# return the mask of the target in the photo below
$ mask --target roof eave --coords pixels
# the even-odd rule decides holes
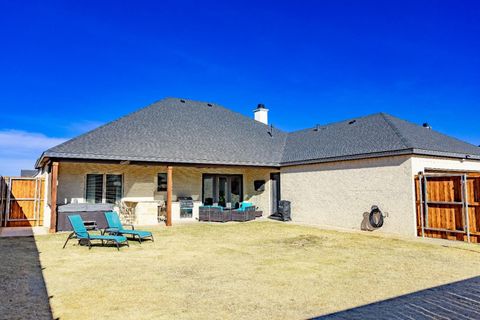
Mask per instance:
[[[96,161],[128,161],[142,163],[157,163],[177,164],[200,165],[215,165],[238,166],[246,166],[261,167],[278,168],[280,167],[279,163],[271,162],[266,163],[260,162],[256,162],[240,161],[236,162],[219,160],[197,159],[162,158],[151,157],[129,156],[106,155],[84,154],[58,153],[51,152],[42,154],[41,158],[37,162],[40,166],[45,159],[54,159],[72,161],[78,160],[95,162]]]
[[[451,158],[457,159],[472,160],[480,160],[480,154],[471,154],[465,153],[451,152],[439,151],[431,150],[417,149],[413,149],[413,153],[417,155],[422,155],[438,157]]]
[[[241,166],[269,167],[276,168],[290,166],[341,161],[357,160],[384,157],[406,155],[410,154],[415,155],[429,156],[447,158],[470,160],[480,160],[480,154],[467,154],[451,152],[429,150],[417,149],[401,149],[397,150],[351,155],[346,155],[324,158],[301,160],[272,163],[251,162],[243,161],[235,162],[218,160],[198,159],[159,158],[134,156],[98,155],[92,155],[48,152],[44,152],[36,162],[35,168],[39,169],[44,165],[45,161],[51,158],[58,159],[72,160],[97,161],[128,161],[141,162],[164,163],[192,164],[201,165],[218,165]]]
[[[44,163],[46,159],[48,159],[49,158],[45,156],[46,152],[43,152],[40,157],[36,160],[35,165],[35,169],[39,169],[42,168]]]
[[[420,155],[437,157],[470,160],[480,160],[480,155],[476,154],[467,154],[450,152],[427,150],[411,148],[409,149],[405,149],[381,152],[377,152],[364,154],[348,155],[324,158],[303,160],[283,162],[280,164],[282,167],[308,164],[323,163],[341,161],[357,160],[374,158],[394,156],[405,155]]]
[[[283,162],[280,164],[282,167],[287,166],[301,165],[308,164],[322,163],[342,161],[357,160],[373,158],[393,156],[401,155],[412,154],[412,149],[404,149],[400,150],[369,153],[364,154],[348,155],[337,156],[333,157],[312,159],[305,160],[291,161]]]

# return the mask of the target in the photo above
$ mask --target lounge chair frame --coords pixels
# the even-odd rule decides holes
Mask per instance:
[[[90,251],[91,249],[93,240],[100,240],[103,247],[106,244],[110,243],[110,242],[116,245],[118,252],[121,244],[118,240],[114,239],[106,239],[92,238],[89,233],[88,231],[85,231],[86,236],[79,236],[75,230],[75,228],[69,218],[69,221],[72,226],[73,230],[69,235],[62,248],[63,249],[65,248],[69,240],[74,238],[78,239],[78,242],[80,245],[82,240],[86,241]],[[125,243],[129,248],[128,238],[126,237]],[[102,231],[100,229],[102,237],[104,235]],[[113,233],[109,235],[119,235]]]
[[[131,240],[135,241],[136,236],[138,239],[139,243],[142,243],[142,239],[146,239],[150,238],[154,243],[154,238],[153,233],[151,233],[151,231],[149,236],[141,237],[140,235],[127,232],[123,234],[122,230],[128,230],[123,228],[126,226],[131,227],[131,230],[135,231],[135,228],[133,224],[122,224],[119,219],[120,226],[121,224],[122,229],[115,227],[110,227],[110,226],[106,228],[102,231],[102,236],[106,233],[110,234],[111,235],[122,235],[126,237],[128,239],[127,235],[131,235],[132,236]],[[108,211],[110,212],[105,212],[105,217],[108,225],[110,224],[109,220],[106,215],[108,214],[106,213],[113,213],[117,215],[118,218],[118,214],[114,211]]]

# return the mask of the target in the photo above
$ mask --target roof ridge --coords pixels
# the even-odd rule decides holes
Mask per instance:
[[[325,124],[318,124],[319,128],[326,127],[327,127],[347,122],[354,120],[358,120],[380,115],[383,113],[381,112],[377,112],[375,113],[369,114],[361,116],[355,117],[350,117],[346,119],[339,120],[330,122]],[[311,130],[316,128],[318,126],[316,125],[314,126],[296,130],[292,131],[288,131],[289,135],[291,133],[296,133],[298,132]]]
[[[394,132],[399,138],[401,142],[405,145],[406,148],[412,148],[413,146],[413,144],[407,138],[403,136],[396,126],[387,118],[387,114],[382,112],[379,113],[379,114],[385,121]]]
[[[163,100],[173,99],[174,100],[178,99],[179,100],[190,101],[188,102],[207,104],[207,105],[211,104],[211,105],[216,107],[221,108],[233,114],[240,116],[244,119],[268,128],[273,127],[273,129],[285,134],[286,134],[290,133],[277,127],[272,123],[268,124],[258,121],[238,111],[228,108],[223,105],[216,102],[212,102],[197,100],[186,98],[171,97],[167,97],[163,99],[158,101],[159,102]]]

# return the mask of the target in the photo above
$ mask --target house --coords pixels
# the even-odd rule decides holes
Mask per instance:
[[[165,200],[173,222],[181,219],[178,197],[192,197],[194,201],[193,217],[184,218],[194,220],[198,215],[198,208],[207,200],[224,205],[236,205],[243,200],[252,202],[267,214],[277,211],[279,198],[291,201],[293,221],[302,223],[359,229],[372,206],[379,206],[386,217],[384,225],[379,231],[414,236],[419,232],[418,218],[419,202],[415,180],[418,173],[435,172],[480,172],[480,148],[437,132],[426,126],[419,126],[384,113],[380,113],[293,132],[285,132],[268,124],[268,110],[261,104],[254,111],[254,119],[241,115],[216,104],[175,98],[166,98],[139,110],[45,151],[35,165],[47,182],[45,223],[55,226],[56,205],[72,203],[114,203],[121,201],[135,204],[136,224],[157,224],[158,204]]]
[[[22,169],[20,172],[20,177],[35,177],[37,174],[38,173],[37,170]]]

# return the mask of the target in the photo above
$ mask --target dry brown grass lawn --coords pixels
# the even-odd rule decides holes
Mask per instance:
[[[105,319],[109,318],[138,319],[300,319],[329,313],[451,282],[480,275],[480,249],[478,245],[432,243],[428,241],[398,239],[367,234],[330,231],[296,225],[270,222],[207,224],[200,223],[153,229],[157,241],[138,244],[131,242],[130,248],[123,247],[120,252],[113,248],[94,247],[90,250],[73,242],[61,250],[66,234],[40,236],[36,238],[40,259],[54,317],[62,319]],[[4,254],[5,245],[14,245],[12,239],[0,239],[0,259]]]

